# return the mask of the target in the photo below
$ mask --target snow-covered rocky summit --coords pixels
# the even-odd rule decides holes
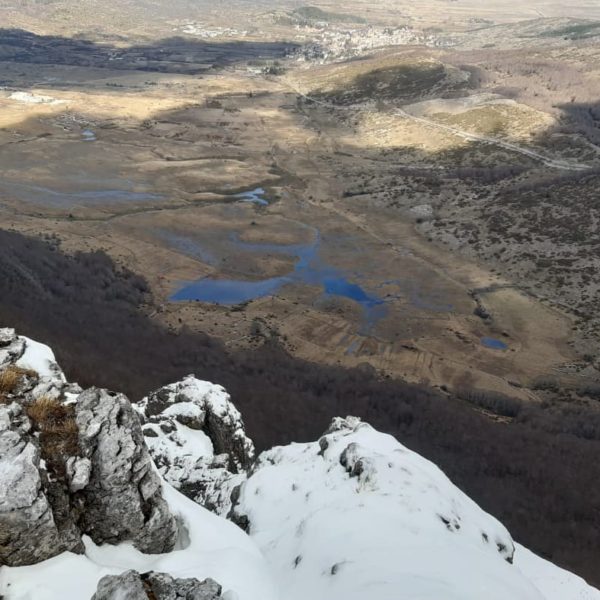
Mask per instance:
[[[236,511],[247,515],[250,535],[266,556],[288,600],[342,600],[392,600],[420,598],[447,600],[523,600],[600,598],[600,592],[591,589],[581,580],[553,566],[557,581],[569,582],[557,596],[553,588],[529,576],[530,555],[517,548],[507,530],[463,493],[432,463],[403,446],[391,436],[380,433],[356,418],[335,419],[324,436],[317,442],[275,448],[261,455],[252,475],[242,487]]]
[[[93,388],[85,391],[67,383],[49,348],[0,328],[0,564],[5,564],[0,571],[0,596],[5,600],[142,600],[148,596],[161,600],[416,600],[600,600],[600,593],[581,580],[515,544],[506,529],[454,486],[435,465],[356,418],[336,419],[318,442],[277,447],[256,458],[240,416],[223,388],[189,377],[149,395],[134,408],[124,396]]]
[[[255,452],[253,442],[246,436],[242,417],[231,401],[229,396],[221,386],[201,381],[190,375],[179,382],[164,387],[144,398],[136,407],[144,423],[143,430],[150,453],[160,473],[167,482],[198,503],[225,517],[231,509],[231,496],[233,489],[245,480],[246,471],[254,462]]]

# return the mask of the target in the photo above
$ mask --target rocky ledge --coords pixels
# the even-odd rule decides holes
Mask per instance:
[[[178,534],[176,519],[170,512],[163,497],[160,477],[156,473],[144,441],[139,419],[125,396],[94,388],[77,394],[56,365],[47,364],[38,372],[25,367],[27,345],[10,330],[2,330],[0,336],[4,361],[1,384],[0,427],[0,561],[9,566],[28,565],[50,558],[64,551],[83,552],[82,535],[88,535],[97,544],[130,541],[143,553],[160,553],[174,549]]]
[[[151,394],[135,406],[143,423],[143,433],[151,455],[160,473],[165,480],[186,495],[203,506],[221,515],[227,515],[231,508],[231,495],[233,490],[244,481],[247,471],[254,462],[255,454],[253,442],[246,434],[241,416],[223,387],[199,380],[191,374],[179,382],[166,386]]]

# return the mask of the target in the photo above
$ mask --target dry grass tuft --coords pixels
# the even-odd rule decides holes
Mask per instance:
[[[28,376],[30,377],[37,376],[36,372],[29,369],[26,369],[12,365],[0,371],[0,396],[3,396],[14,393],[18,385],[22,378]]]
[[[34,423],[35,426],[41,431],[45,431],[49,429],[53,430],[60,426],[69,416],[72,410],[57,399],[46,396],[42,396],[37,399],[27,407],[27,413]]]
[[[11,393],[16,387],[20,379],[20,375],[12,368],[8,368],[0,372],[0,391],[4,394]]]
[[[43,458],[56,475],[60,477],[65,475],[65,465],[66,459],[78,453],[78,428],[76,423],[74,407],[64,404],[58,400],[50,397],[42,396],[28,406],[27,413],[34,426],[40,433],[40,442]]]
[[[157,598],[150,584],[147,580],[143,580],[143,584],[144,590],[147,596],[148,600],[157,600]]]

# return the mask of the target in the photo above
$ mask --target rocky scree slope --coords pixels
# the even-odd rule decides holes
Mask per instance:
[[[514,543],[506,529],[455,487],[436,466],[356,418],[336,419],[318,442],[277,447],[256,457],[240,416],[223,388],[190,377],[154,392],[133,407],[124,395],[93,388],[85,391],[67,382],[49,348],[0,328],[0,565],[0,595],[7,600],[115,600],[119,599],[198,600],[340,600],[438,598],[446,600],[600,600],[600,593],[577,577],[541,559]]]

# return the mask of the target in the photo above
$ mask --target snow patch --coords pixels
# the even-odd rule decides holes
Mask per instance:
[[[545,600],[600,600],[600,591],[590,586],[581,578],[574,574],[559,567],[548,561],[543,559],[519,544],[516,544],[514,564],[538,589]]]
[[[25,343],[25,350],[23,354],[16,363],[17,366],[35,371],[40,377],[52,380],[59,380],[63,383],[66,383],[66,379],[60,368],[56,362],[55,356],[50,347],[23,336],[19,336]]]

